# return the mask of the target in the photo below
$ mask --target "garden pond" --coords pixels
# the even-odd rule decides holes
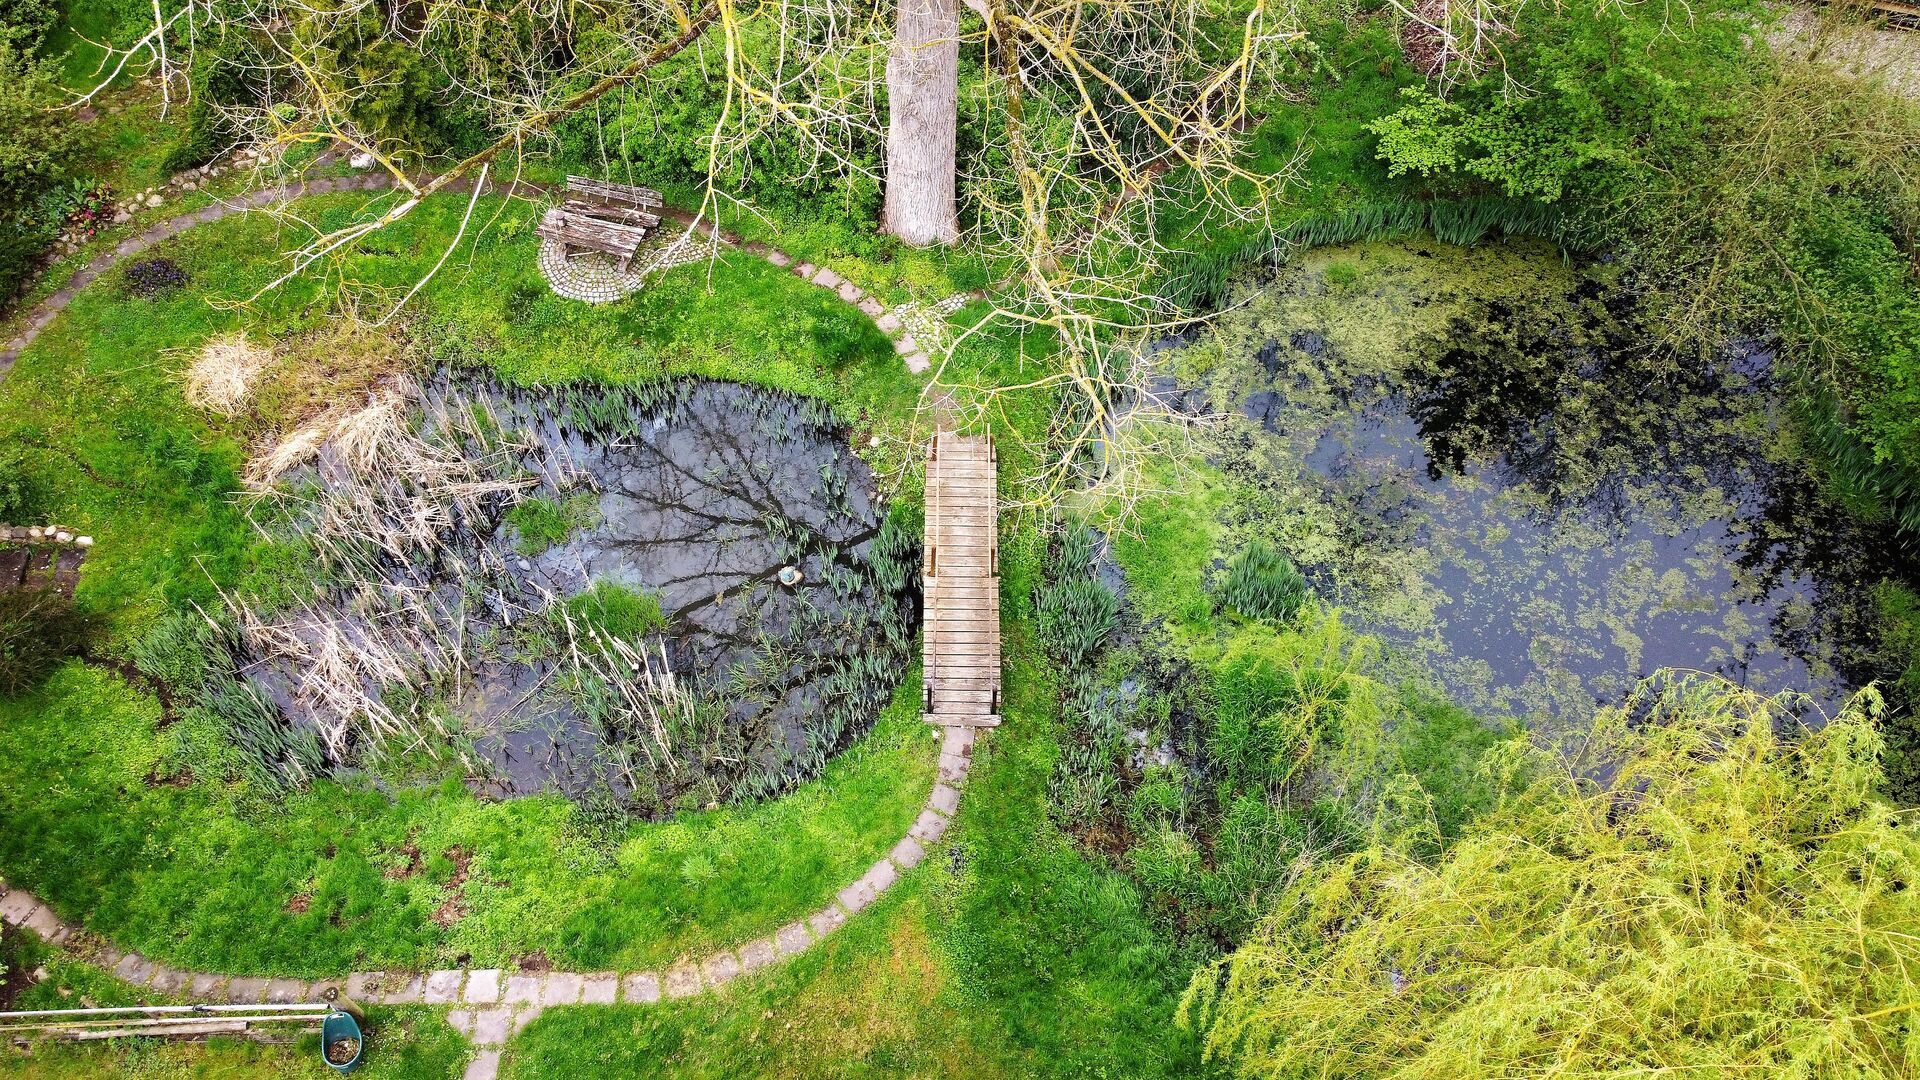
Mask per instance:
[[[828,408],[813,400],[735,384],[686,381],[639,388],[511,388],[478,376],[446,373],[381,391],[389,397],[323,428],[307,460],[282,461],[255,520],[311,556],[314,597],[243,613],[237,651],[249,679],[297,729],[278,752],[282,765],[332,770],[406,738],[455,748],[475,789],[498,797],[557,790],[576,798],[606,798],[643,815],[777,793],[808,777],[870,724],[893,694],[910,657],[917,612],[918,524],[888,514],[873,476]],[[316,732],[319,756],[297,734]]]
[[[1323,598],[1392,645],[1390,664],[1484,716],[1511,716],[1548,731],[1573,732],[1657,669],[1706,671],[1768,693],[1794,692],[1803,716],[1816,723],[1877,672],[1868,583],[1912,561],[1891,539],[1831,511],[1783,433],[1774,357],[1764,343],[1744,340],[1684,353],[1663,342],[1629,286],[1604,265],[1575,268],[1549,247],[1517,243],[1464,249],[1417,242],[1321,249],[1249,286],[1203,336],[1167,347],[1171,374],[1157,390],[1184,411],[1216,418],[1202,433],[1209,458],[1229,476],[1228,531],[1237,543],[1263,536],[1287,552]]]

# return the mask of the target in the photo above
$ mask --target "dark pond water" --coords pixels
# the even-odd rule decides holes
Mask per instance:
[[[1439,685],[1464,706],[1561,730],[1581,730],[1598,706],[1617,702],[1640,679],[1666,667],[1708,672],[1769,693],[1793,692],[1815,722],[1874,672],[1864,642],[1873,612],[1860,585],[1903,556],[1890,544],[1823,509],[1816,487],[1780,440],[1773,356],[1756,342],[1685,356],[1662,346],[1628,292],[1596,271],[1572,271],[1546,252],[1381,245],[1322,252],[1266,285],[1203,340],[1176,353],[1189,406],[1231,414],[1213,438],[1215,460],[1235,479],[1234,534],[1275,538],[1350,621],[1387,639],[1405,674]]]
[[[576,388],[529,392],[463,376],[442,376],[420,393],[420,439],[490,463],[488,473],[520,486],[453,506],[435,544],[401,558],[382,553],[375,561],[386,588],[371,596],[361,573],[331,589],[319,613],[374,631],[410,617],[421,622],[412,691],[452,714],[477,787],[500,796],[555,790],[576,796],[598,791],[642,813],[774,793],[816,773],[829,756],[871,725],[906,669],[917,611],[917,534],[887,515],[870,472],[826,409],[810,400],[734,384],[687,382],[635,391]],[[590,618],[622,635],[600,607],[576,605],[613,587],[656,606],[665,626],[604,647],[585,627]],[[513,505],[535,499],[566,509],[576,526],[551,547],[530,546],[508,517]],[[637,659],[657,681],[670,672],[689,707],[653,714]],[[388,511],[392,517],[421,513],[412,489]],[[277,697],[297,715],[300,697],[284,684]],[[589,613],[571,630],[558,612]]]

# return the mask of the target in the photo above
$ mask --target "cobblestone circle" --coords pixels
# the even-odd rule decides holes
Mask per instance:
[[[703,958],[689,956],[665,970],[629,972],[531,972],[496,969],[448,969],[425,972],[355,972],[338,979],[304,980],[185,971],[109,945],[62,920],[30,892],[0,884],[0,922],[24,928],[162,999],[212,1003],[292,1003],[331,1000],[340,994],[362,1003],[448,1005],[448,1021],[478,1047],[464,1080],[495,1080],[506,1040],[549,1007],[563,1005],[649,1004],[719,990],[729,982],[807,950],[869,906],[944,837],[967,777],[976,738],[974,727],[942,726],[937,779],[917,819],[893,848],[821,910],[788,923],[774,932]],[[560,295],[596,304],[616,301],[640,287],[647,273],[707,257],[715,240],[734,245],[835,294],[864,313],[888,336],[905,366],[916,375],[928,371],[932,363],[918,335],[943,347],[945,318],[967,298],[952,296],[924,308],[909,304],[893,310],[830,268],[814,266],[761,243],[738,243],[701,221],[696,228],[707,243],[685,233],[662,245],[640,271],[622,274],[609,264],[596,271],[584,256],[567,261],[544,241],[538,257],[541,269]],[[96,257],[31,311],[23,331],[0,350],[0,380],[20,354],[79,292],[117,262],[201,224],[308,195],[385,189],[393,184],[389,174],[372,174],[314,180],[255,191],[156,224]],[[448,185],[451,190],[471,190],[471,183]],[[691,218],[668,211],[685,225]]]

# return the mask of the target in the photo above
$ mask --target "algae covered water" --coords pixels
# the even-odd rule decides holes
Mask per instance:
[[[1226,417],[1206,437],[1209,455],[1232,479],[1231,532],[1273,538],[1352,622],[1392,643],[1393,664],[1484,715],[1510,715],[1549,729],[1572,730],[1658,669],[1704,671],[1768,693],[1791,692],[1810,721],[1836,708],[1872,671],[1862,629],[1872,617],[1861,583],[1900,558],[1888,541],[1824,511],[1817,487],[1785,442],[1777,407],[1775,359],[1762,342],[1741,341],[1685,352],[1665,343],[1629,288],[1602,267],[1575,269],[1546,247],[1453,248],[1415,242],[1323,250],[1251,287],[1202,339],[1172,353],[1183,407]]]

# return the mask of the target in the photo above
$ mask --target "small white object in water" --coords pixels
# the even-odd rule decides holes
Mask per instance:
[[[803,574],[797,567],[789,565],[781,568],[776,576],[783,586],[793,587],[799,584],[803,579]]]

